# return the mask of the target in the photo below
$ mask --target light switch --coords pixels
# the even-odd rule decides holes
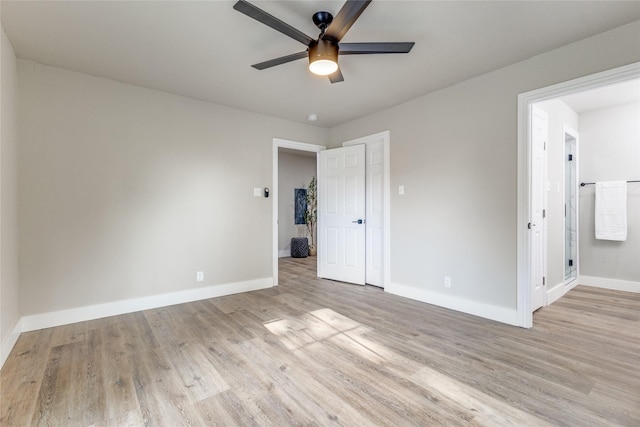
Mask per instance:
[[[399,185],[398,190],[398,194],[400,195],[404,195],[404,185]]]
[[[262,188],[254,188],[253,191],[253,195],[256,197],[261,197],[262,195]]]

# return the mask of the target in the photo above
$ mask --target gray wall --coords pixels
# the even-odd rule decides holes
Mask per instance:
[[[19,196],[20,316],[271,276],[271,199],[253,197],[251,188],[271,186],[271,153],[272,137],[338,146],[340,142],[389,129],[391,133],[391,281],[443,294],[442,276],[451,275],[454,286],[446,291],[458,300],[516,309],[516,94],[640,60],[639,22],[623,27],[535,57],[346,124],[330,131],[24,61],[18,60],[18,133],[21,139],[18,160]],[[205,271],[205,282],[195,284],[195,271]],[[397,185],[405,184],[406,196],[397,195]]]
[[[561,101],[557,99],[535,104],[548,114],[547,179],[549,185],[547,195],[547,289],[551,289],[555,286],[564,283],[564,243],[565,237],[564,232],[565,228],[564,205],[564,131],[563,126],[567,125],[575,131],[579,131],[579,119],[578,114]]]
[[[588,182],[619,180],[640,180],[640,104],[631,104],[622,106],[580,114],[580,180]],[[579,245],[580,275],[601,278],[640,282],[640,183],[628,184],[627,203],[628,237],[625,242],[595,240],[594,212],[595,190],[594,186],[586,186],[580,190],[580,240]]]
[[[326,130],[56,68],[18,60],[20,145],[19,161],[20,291],[22,316],[189,289],[272,277],[272,198],[253,197],[253,187],[272,187],[272,137],[323,144],[329,134]],[[196,271],[204,271],[205,282],[195,283]]]
[[[278,197],[278,219],[279,217],[278,230],[279,238],[278,249],[281,256],[290,256],[291,237],[308,237],[308,233],[306,225],[296,225],[294,222],[294,188],[307,188],[311,180],[317,173],[315,152],[313,157],[280,152],[279,155],[278,169],[279,179],[278,188],[279,192]]]
[[[16,100],[17,80],[17,62],[13,48],[2,28],[0,51],[1,55],[0,72],[0,97],[1,101],[0,112],[0,284],[0,348],[4,357],[4,351],[13,330],[20,318],[19,305],[17,218],[17,114]]]
[[[430,295],[445,295],[462,309],[470,304],[482,304],[516,310],[517,181],[517,94],[635,62],[640,61],[640,22],[634,23],[537,56],[527,60],[472,79],[332,129],[330,135],[332,147],[340,142],[389,129],[391,136],[391,281]],[[442,286],[444,275],[452,276],[452,287],[447,289]],[[399,184],[405,185],[405,196],[398,195]]]

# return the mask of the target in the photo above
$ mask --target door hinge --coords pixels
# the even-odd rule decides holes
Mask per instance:
[[[546,218],[546,209],[543,209],[542,214],[542,218]]]
[[[568,265],[571,266],[573,266],[573,260],[571,259],[568,260]]]
[[[543,144],[543,150],[546,150],[546,140]]]
[[[542,278],[542,285],[545,286],[546,286],[546,278],[544,275]]]
[[[568,161],[573,161],[573,154],[569,154],[568,157]]]
[[[529,222],[527,228],[530,229],[531,229],[532,224],[530,223],[532,222]]]

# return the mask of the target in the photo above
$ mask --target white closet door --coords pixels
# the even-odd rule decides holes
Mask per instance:
[[[370,143],[366,145],[366,283],[376,286],[384,287],[384,196],[384,142],[380,142]]]

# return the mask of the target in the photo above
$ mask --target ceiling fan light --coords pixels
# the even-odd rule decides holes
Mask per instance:
[[[315,74],[324,76],[332,74],[338,70],[338,48],[337,44],[328,40],[324,40],[320,39],[309,47],[309,70]]]
[[[319,59],[311,62],[309,66],[309,70],[315,74],[323,76],[329,75],[334,73],[338,68],[338,64],[331,60],[323,59]]]

